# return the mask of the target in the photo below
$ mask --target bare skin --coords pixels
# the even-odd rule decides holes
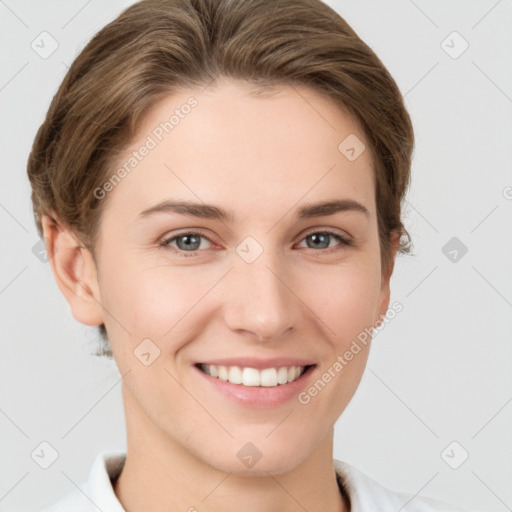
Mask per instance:
[[[252,407],[214,390],[194,364],[216,358],[247,357],[266,359],[284,356],[308,359],[316,364],[303,386],[306,390],[320,378],[366,327],[376,326],[389,307],[391,269],[386,275],[381,267],[371,151],[359,124],[327,98],[306,87],[280,86],[273,95],[252,96],[246,84],[222,78],[203,90],[199,88],[172,94],[153,107],[141,124],[138,138],[112,168],[114,173],[163,121],[193,95],[198,104],[106,195],[95,259],[64,226],[43,219],[52,269],[75,318],[86,325],[105,325],[122,380],[127,432],[127,460],[113,490],[127,512],[159,511],[288,512],[303,511],[346,512],[350,509],[339,492],[333,467],[333,426],[356,391],[366,365],[369,343],[306,405],[296,397],[273,407]],[[233,213],[233,220],[196,217],[168,211],[140,217],[140,213],[167,199],[213,204]],[[369,214],[352,209],[310,218],[299,218],[296,213],[303,205],[348,198],[364,206]],[[368,148],[352,162],[337,149],[341,141],[354,133]],[[145,338],[161,352],[148,366],[133,353]],[[263,252],[249,264],[236,249],[250,235]],[[250,468],[236,455],[248,442],[257,447],[262,457]],[[354,242],[346,246],[335,234]]]

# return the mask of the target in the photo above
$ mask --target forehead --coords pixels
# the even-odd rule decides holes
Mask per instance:
[[[280,208],[299,201],[311,202],[317,199],[349,197],[364,203],[370,211],[374,210],[374,174],[370,149],[357,120],[328,97],[305,86],[285,85],[263,88],[228,79],[219,79],[208,87],[190,89],[171,94],[153,105],[140,124],[136,138],[112,166],[112,174],[124,166],[126,176],[110,193],[110,202],[118,202],[129,196],[132,204],[141,210],[168,197],[199,200],[209,203],[229,203],[230,210],[254,211],[263,205],[267,208]],[[346,153],[347,144],[362,154],[353,159],[353,153]]]

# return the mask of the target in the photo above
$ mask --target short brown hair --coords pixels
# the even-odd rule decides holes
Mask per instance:
[[[326,95],[353,114],[362,127],[370,145],[375,172],[375,188],[382,270],[388,272],[392,259],[391,235],[394,231],[400,234],[399,252],[410,253],[410,237],[401,220],[401,207],[410,179],[410,170],[414,141],[413,127],[397,85],[381,61],[337,12],[319,0],[144,0],[130,6],[94,36],[73,62],[51,103],[45,119],[37,132],[28,161],[28,174],[32,187],[32,201],[38,232],[42,236],[41,215],[55,213],[60,222],[72,229],[93,255],[101,213],[105,203],[93,193],[111,173],[112,162],[133,139],[143,115],[159,100],[176,90],[206,85],[221,75],[257,85],[304,84]],[[96,354],[112,356],[103,324],[100,328],[104,347]]]

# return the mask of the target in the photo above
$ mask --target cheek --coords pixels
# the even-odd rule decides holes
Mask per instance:
[[[342,264],[338,267],[333,267],[327,272],[320,269],[317,273],[310,274],[304,292],[310,299],[311,309],[323,320],[329,338],[339,344],[349,343],[358,333],[375,322],[374,314],[378,307],[380,295],[380,266],[370,262],[366,264],[359,260],[358,264]]]
[[[111,338],[132,336],[134,344],[145,338],[159,340],[160,345],[164,339],[185,339],[217,310],[222,300],[215,292],[211,293],[226,269],[204,265],[178,266],[166,261],[155,264],[155,256],[142,257],[134,255],[130,257],[111,251],[109,259],[105,258],[101,280],[101,292],[102,304],[106,311],[105,322],[111,331],[120,331]],[[380,264],[372,255],[374,251],[359,251],[352,254],[338,264],[308,264],[301,268],[297,266],[294,271],[286,276],[297,296],[296,308],[304,308],[304,303],[312,312],[312,318],[320,319],[319,325],[323,325],[325,336],[340,347],[351,342],[365,327],[373,324],[380,287]],[[236,287],[236,282],[230,282],[229,286]],[[194,327],[189,324],[194,319]],[[223,305],[229,307],[229,302]]]
[[[102,298],[105,297],[104,306],[134,338],[153,338],[160,341],[164,338],[172,337],[170,331],[175,334],[186,325],[190,313],[192,317],[201,300],[218,280],[218,275],[213,271],[201,270],[196,267],[173,266],[167,262],[155,264],[154,258],[150,263],[144,257],[137,261],[126,258],[117,260],[115,265],[106,273],[102,283]],[[111,318],[105,320],[115,324]]]

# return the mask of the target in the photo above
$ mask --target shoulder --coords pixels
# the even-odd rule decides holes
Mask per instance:
[[[383,486],[355,467],[345,462],[334,459],[334,467],[344,486],[351,501],[351,512],[359,512],[390,511],[403,510],[403,512],[473,512],[466,509],[428,498],[407,493],[394,491]]]

